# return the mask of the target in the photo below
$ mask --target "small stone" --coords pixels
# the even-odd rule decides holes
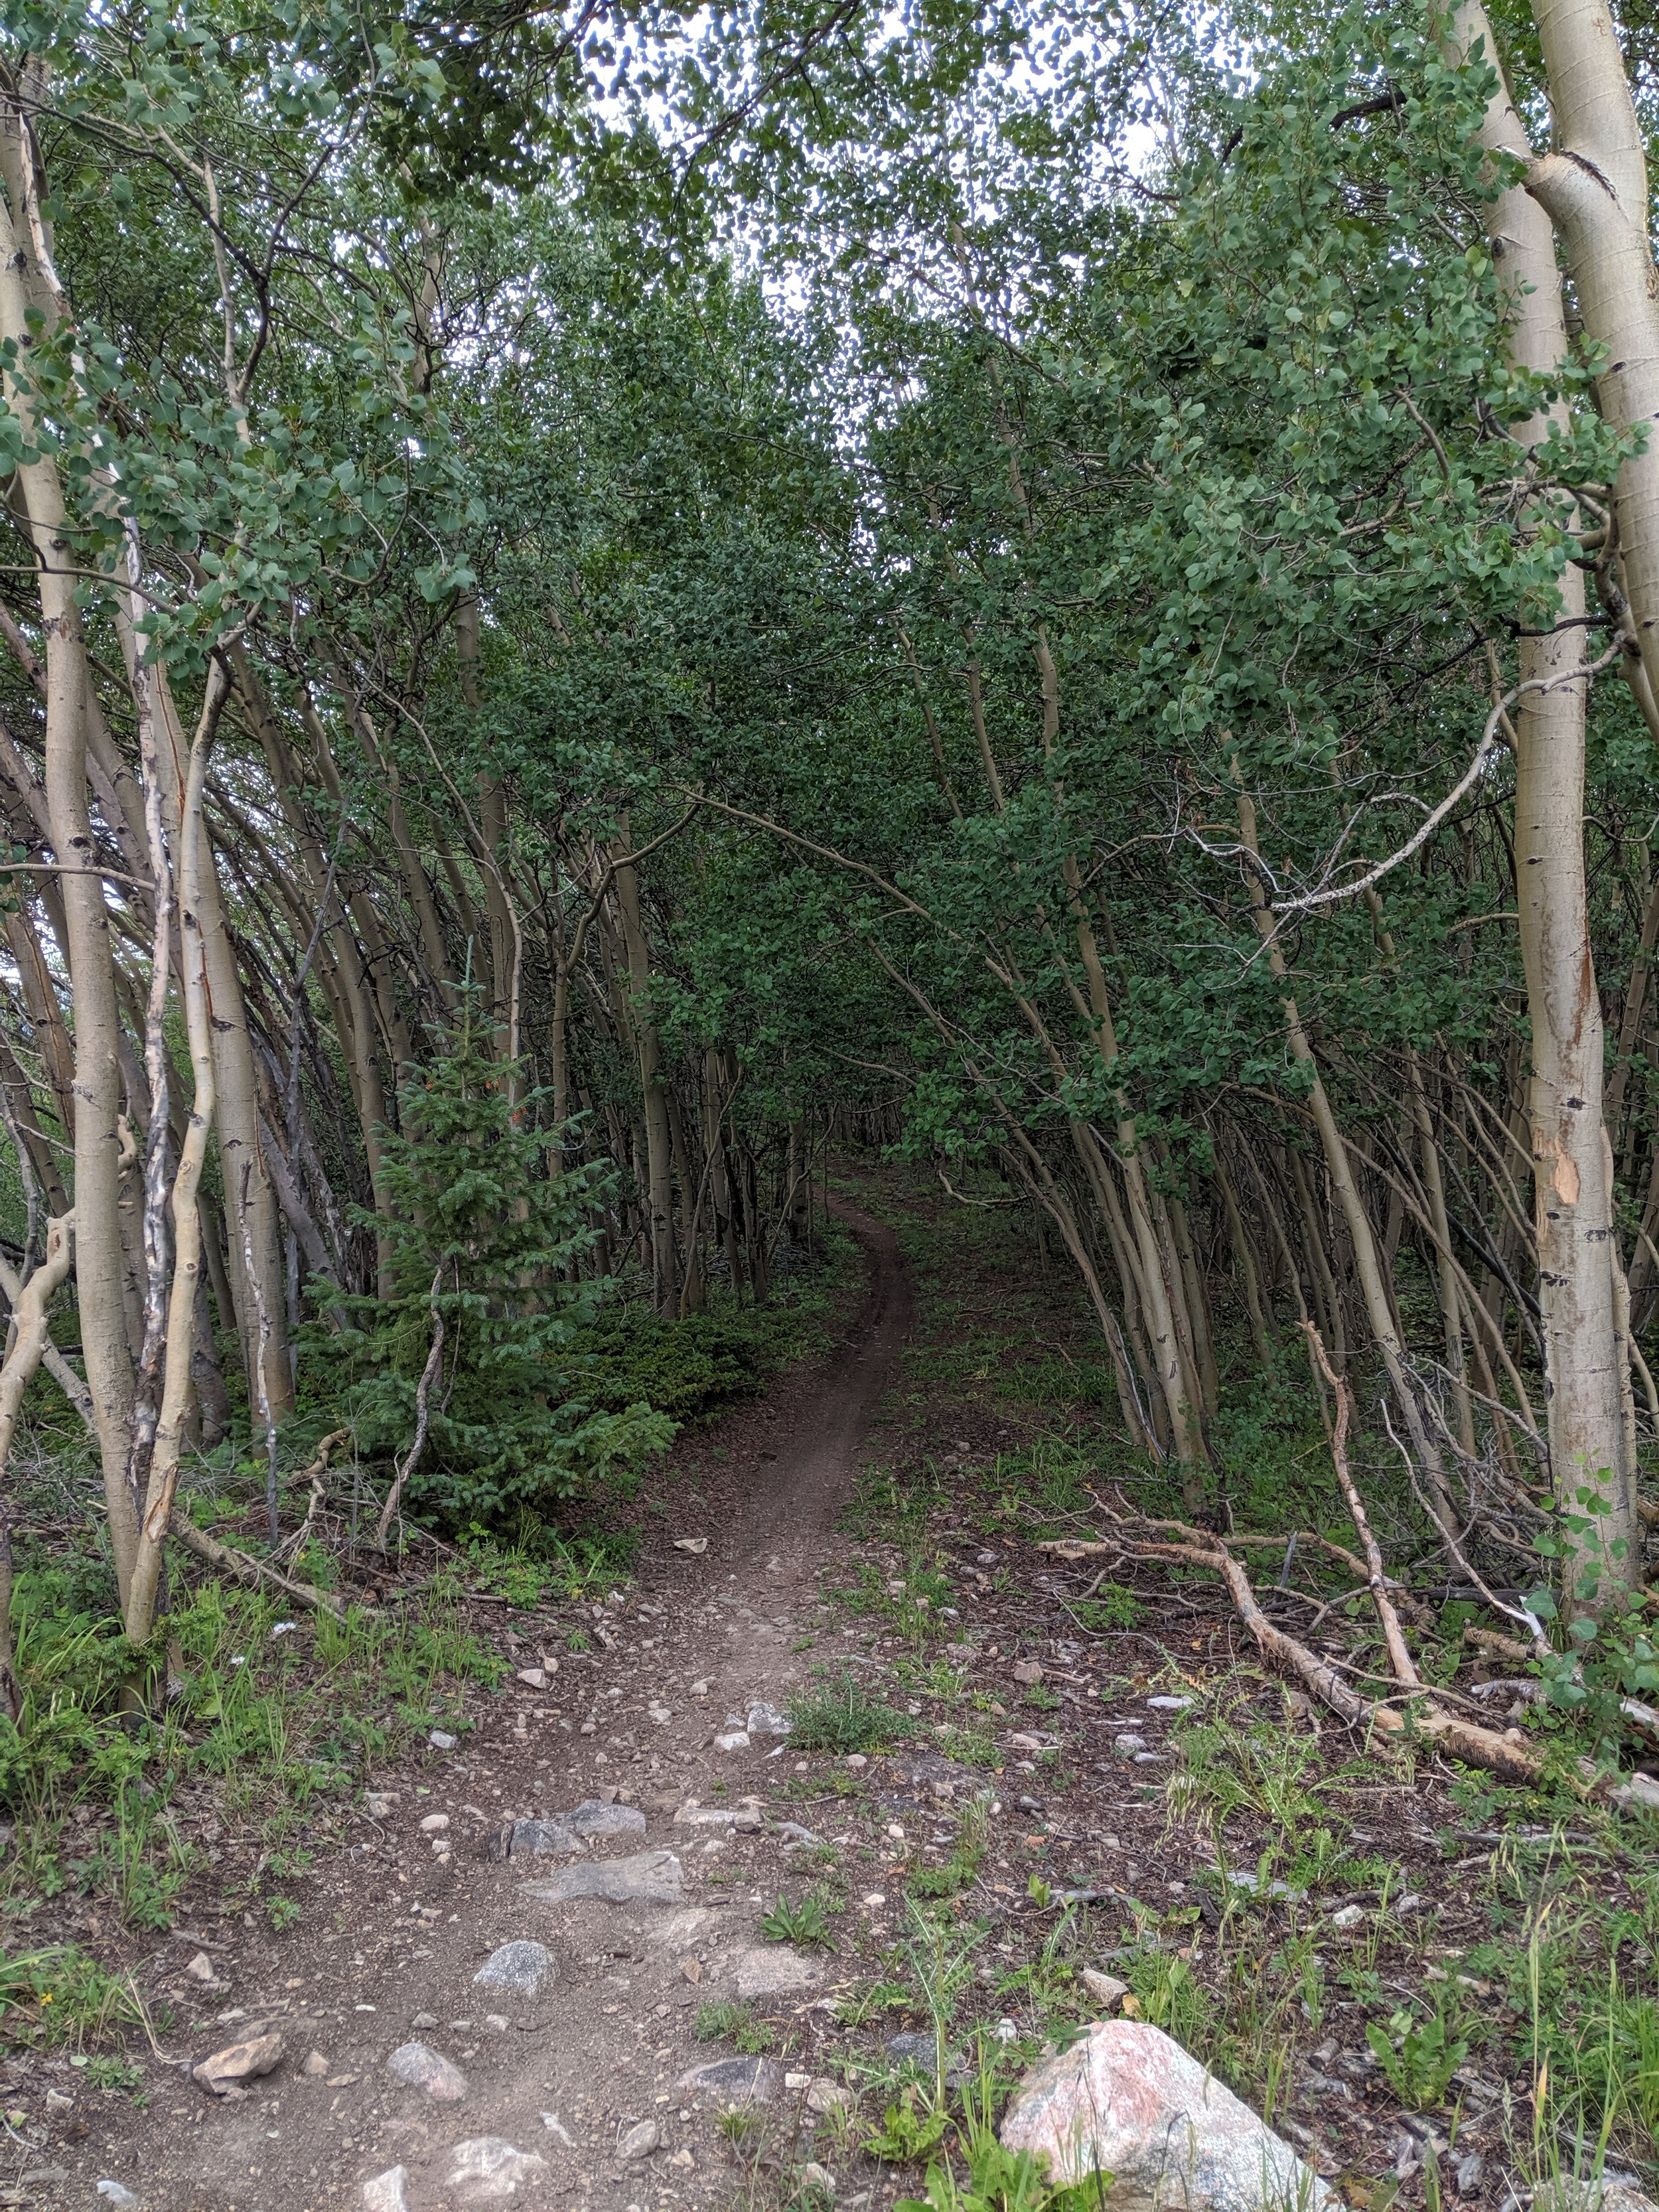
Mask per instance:
[[[1043,1677],[1043,1670],[1040,1662],[1032,1660],[1020,1662],[1015,1664],[1012,1670],[1014,1680],[1023,1685],[1032,1686],[1042,1683]]]
[[[450,1816],[443,1813],[433,1813],[424,1817],[419,1824],[421,1832],[429,1836],[441,1834],[450,1827]]]
[[[822,2117],[848,2104],[851,2100],[849,2091],[842,2085],[821,2076],[813,2078],[806,2086],[805,2102],[808,2110],[817,2116]]]
[[[675,1813],[673,1824],[690,1826],[754,1832],[761,1826],[761,1816],[757,1802],[748,1797],[734,1807],[706,1807],[690,1800]]]
[[[1340,1929],[1347,1929],[1359,1923],[1364,1918],[1364,1908],[1357,1904],[1351,1903],[1339,1908],[1330,1916],[1332,1927]]]
[[[680,1903],[682,1895],[683,1875],[680,1862],[672,1852],[660,1849],[623,1858],[588,1862],[562,1869],[548,1880],[523,1884],[524,1894],[541,1903],[559,1904],[578,1897],[596,1897],[615,1903]]]
[[[808,2161],[800,2170],[799,2179],[801,2185],[832,2197],[836,2192],[835,2177],[817,2161]]]
[[[501,2137],[486,2136],[464,2141],[453,2146],[447,2186],[469,2203],[501,2201],[516,2194],[520,2184],[532,2184],[548,2171],[546,2160],[538,2153],[521,2151]]]
[[[772,2103],[781,2089],[781,2070],[774,2061],[759,2057],[738,2057],[714,2062],[693,2068],[678,2078],[678,2087],[697,2094],[717,2097],[727,2102]]]
[[[787,1820],[780,1824],[777,1832],[781,1841],[786,1848],[811,1846],[817,1847],[822,1844],[822,1838],[799,1822]]]
[[[436,2028],[439,2024],[437,2017],[429,2012],[421,2011],[415,2015],[410,2023],[411,2027],[419,2031],[426,2031]]]
[[[866,1909],[876,1910],[884,1906],[886,1900],[885,1893],[876,1892],[866,1893],[860,1898],[860,1902]]]
[[[694,2155],[689,2147],[683,2147],[671,2156],[668,2161],[669,2166],[682,2170],[691,2170],[695,2164]]]
[[[532,1666],[517,1670],[515,1679],[526,1686],[538,1690],[545,1689],[549,1678],[546,1669],[540,1666]]]
[[[459,1740],[453,1735],[440,1729],[434,1729],[429,1734],[428,1741],[432,1747],[442,1753],[453,1751],[456,1747]]]
[[[283,2041],[280,2033],[271,2033],[251,2038],[217,2051],[191,2068],[192,2078],[202,2087],[216,2095],[223,2095],[232,2087],[271,2072],[283,2056]]]
[[[647,2158],[659,2148],[661,2133],[655,2119],[646,2119],[626,2130],[616,2148],[618,2162],[627,2165]]]
[[[1115,1735],[1114,1739],[1114,1750],[1121,1754],[1131,1755],[1145,1752],[1147,1747],[1145,1738],[1132,1732],[1124,1732]]]
[[[701,1984],[703,1975],[702,1962],[696,1958],[687,1958],[682,1961],[682,1972],[684,1978],[694,1985]]]
[[[750,1746],[750,1738],[745,1729],[738,1729],[726,1731],[714,1737],[714,1747],[720,1752],[728,1753],[747,1749]]]
[[[552,1955],[543,1944],[531,1941],[514,1941],[498,1947],[473,1977],[474,1984],[503,1988],[530,1997],[537,1995],[542,1984],[555,1971]]]
[[[1151,1710],[1164,1711],[1181,1711],[1191,1708],[1195,1701],[1189,1696],[1158,1695],[1150,1697],[1145,1701]]]
[[[483,2027],[491,2033],[504,2033],[509,2030],[510,2023],[506,2016],[492,2013],[483,2015]]]
[[[365,1793],[364,1809],[368,1817],[377,1820],[384,1820],[390,1817],[398,1802],[398,1792],[370,1792]]]
[[[48,2111],[53,2112],[63,2112],[71,2110],[73,2100],[70,2096],[54,2088],[48,2088],[46,2097],[46,2102]]]
[[[141,2205],[141,2198],[118,2180],[106,2178],[99,2180],[96,2185],[96,2194],[119,2212],[137,2212]]]
[[[647,1708],[648,1716],[655,1724],[661,1726],[669,1723],[673,1718],[672,1709],[659,1702],[653,1702]]]
[[[848,1768],[856,1771],[863,1769],[868,1763],[866,1755],[859,1753],[847,1755],[845,1764]]]
[[[815,1961],[785,1946],[766,1945],[740,1952],[732,1965],[736,1994],[740,2000],[790,1993],[816,1987],[822,1978],[822,1970]]]
[[[404,2187],[408,2170],[399,2164],[366,2182],[362,2185],[362,2199],[366,2212],[409,2212]]]
[[[749,1707],[746,1717],[746,1729],[750,1735],[760,1734],[787,1735],[791,1732],[793,1724],[779,1710],[769,1703],[757,1702]]]
[[[672,1540],[673,1548],[693,1556],[700,1556],[706,1553],[709,1540],[707,1536],[698,1537],[684,1537]]]
[[[690,1694],[694,1697],[702,1698],[708,1695],[709,1683],[706,1678],[698,1680],[690,1686]]]
[[[186,1976],[198,1983],[213,1984],[216,1978],[212,1962],[205,1951],[198,1951],[183,1969]]]
[[[1473,2195],[1478,2189],[1485,2173],[1485,2159],[1480,2152],[1474,2151],[1466,2154],[1458,2161],[1455,2171],[1456,2189],[1460,2196]]]
[[[1094,1968],[1085,1967],[1080,1977],[1090,1993],[1103,2005],[1109,2008],[1117,2004],[1129,1993],[1129,1984],[1118,1978]]]
[[[401,2045],[391,2054],[386,2063],[388,2070],[399,2081],[422,2090],[438,2101],[458,2101],[466,2094],[467,2081],[459,2066],[423,2044],[413,2041]]]
[[[303,2063],[301,2071],[305,2075],[314,2078],[326,2077],[329,2070],[329,2062],[324,2054],[313,2048]]]

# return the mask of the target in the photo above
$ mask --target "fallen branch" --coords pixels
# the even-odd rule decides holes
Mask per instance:
[[[169,1534],[186,1549],[214,1568],[240,1581],[256,1586],[265,1584],[277,1588],[296,1602],[309,1608],[322,1611],[343,1625],[348,1617],[346,1606],[329,1594],[291,1578],[279,1570],[240,1551],[224,1545],[197,1527],[175,1509],[169,1522]]]
[[[1448,1712],[1425,1690],[1407,1690],[1406,1709],[1363,1697],[1334,1667],[1266,1617],[1242,1563],[1227,1548],[1232,1540],[1168,1521],[1154,1524],[1170,1535],[1153,1540],[1136,1539],[1127,1529],[1146,1518],[1115,1509],[1095,1492],[1096,1504],[1111,1524],[1127,1531],[1116,1548],[1134,1558],[1190,1563],[1216,1573],[1226,1584],[1236,1610],[1263,1656],[1294,1677],[1348,1724],[1401,1745],[1415,1741],[1522,1787],[1539,1786],[1550,1779],[1543,1759],[1532,1750],[1518,1729],[1499,1732]],[[1659,1784],[1645,1775],[1601,1774],[1586,1760],[1564,1779],[1580,1796],[1659,1811]]]

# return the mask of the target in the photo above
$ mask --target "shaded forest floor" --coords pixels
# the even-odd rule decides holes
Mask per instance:
[[[245,1756],[221,1774],[180,1777],[185,1744],[125,1753],[118,1732],[64,1742],[62,1778],[18,1824],[4,1860],[9,2048],[0,2067],[9,2203],[67,2208],[132,2197],[160,2212],[412,2210],[483,2198],[640,2212],[746,2202],[885,2211],[957,2138],[963,2097],[999,2101],[1043,2046],[1119,2005],[1165,2028],[1210,2063],[1368,2212],[1456,2197],[1493,2212],[1580,2160],[1640,2172],[1659,2122],[1659,1875],[1644,1826],[1496,1786],[1428,1756],[1376,1756],[1258,1667],[1219,1589],[1159,1573],[1109,1580],[1036,1547],[1087,1530],[1090,1482],[1133,1478],[1154,1511],[1161,1485],[1121,1462],[1109,1383],[1069,1282],[1007,1213],[954,1207],[904,1170],[860,1167],[840,1178],[870,1276],[842,1267],[824,1352],[677,1447],[630,1509],[637,1565],[626,1583],[603,1566],[560,1592],[503,1559],[428,1592],[376,1641],[226,1600],[223,1694],[280,1651],[289,1691],[249,1702]],[[1237,1413],[1231,1488],[1253,1515],[1317,1511],[1319,1428],[1290,1390]],[[191,2064],[255,2033],[281,2033],[281,2063],[225,2101],[194,2084]],[[609,1806],[614,1832],[540,1856],[524,1831],[584,1802]],[[465,2077],[453,2105],[393,2079],[388,2056],[418,2040]],[[508,1993],[472,1978],[505,1942],[541,1943],[550,1960],[538,1990]],[[429,1741],[364,1717],[389,1668]],[[528,1888],[604,1867],[621,1897],[538,1897]],[[287,1756],[266,1740],[305,1711],[329,1721]],[[1444,1607],[1447,1667],[1469,1609]],[[1337,1616],[1344,1650],[1363,1655],[1363,1626]]]

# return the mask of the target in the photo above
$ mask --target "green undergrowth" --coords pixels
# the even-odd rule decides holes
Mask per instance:
[[[291,1614],[261,1595],[210,1583],[175,1595],[163,1676],[137,1674],[98,1562],[23,1565],[12,1609],[23,1709],[19,1725],[0,1720],[0,1802],[11,1831],[0,1860],[0,1948],[4,1951],[5,2037],[51,2040],[72,2013],[94,2040],[132,2015],[99,1983],[92,1962],[52,1942],[57,1900],[106,1902],[131,1929],[162,1930],[173,1924],[188,1885],[205,1882],[240,1910],[257,1909],[279,1935],[304,1916],[307,1875],[319,1846],[332,1838],[331,1813],[369,1782],[378,1766],[410,1753],[434,1727],[461,1734],[478,1698],[500,1685],[508,1664],[469,1626],[459,1576],[434,1577],[417,1597],[375,1614],[354,1607],[342,1623],[325,1613]]]
[[[613,1309],[579,1340],[592,1363],[590,1385],[598,1404],[617,1410],[641,1400],[681,1426],[704,1425],[738,1401],[761,1395],[775,1375],[793,1364],[823,1355],[831,1346],[846,1295],[861,1277],[862,1263],[856,1241],[833,1216],[822,1237],[823,1254],[787,1277],[763,1306],[742,1303],[720,1285],[712,1289],[707,1307],[682,1319],[664,1319],[640,1301]]]

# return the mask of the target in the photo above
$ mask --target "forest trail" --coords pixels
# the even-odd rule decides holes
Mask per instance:
[[[807,2100],[811,2058],[732,2060],[692,2033],[700,2006],[763,1998],[810,2008],[833,1981],[834,1958],[763,1941],[759,1923],[791,1869],[780,1789],[792,1771],[787,1736],[725,1724],[782,1705],[807,1679],[799,1643],[825,1632],[815,1577],[835,1554],[834,1525],[913,1316],[910,1283],[892,1230],[840,1203],[868,1264],[868,1290],[838,1355],[726,1423],[753,1436],[709,1516],[647,1534],[635,1583],[620,1604],[595,1607],[592,1652],[514,1648],[515,1664],[556,1663],[546,1687],[515,1680],[477,1706],[476,1731],[409,1773],[319,1883],[304,1927],[277,1947],[249,1926],[173,1930],[174,1978],[203,1951],[223,1987],[223,2011],[188,2036],[189,2061],[258,2034],[280,2033],[283,2055],[274,2071],[224,2101],[205,2095],[181,2068],[177,2091],[140,2115],[105,2099],[74,2160],[34,2202],[88,2206],[100,2179],[116,2179],[151,2212],[395,2212],[499,2200],[639,2211],[730,2202],[733,2176],[714,2130],[747,2075],[773,2104]],[[540,1944],[550,1957],[541,1986],[516,1992],[474,1979],[506,1944]],[[586,1804],[596,1808],[569,1852],[533,1853],[527,1831],[500,1857],[514,1823],[545,1822]],[[448,2063],[453,2100],[394,2079],[387,2060],[412,2043]],[[594,1880],[608,1866],[625,1896],[548,1901],[533,1889]],[[679,2087],[689,2069],[720,2067],[706,2090]]]

